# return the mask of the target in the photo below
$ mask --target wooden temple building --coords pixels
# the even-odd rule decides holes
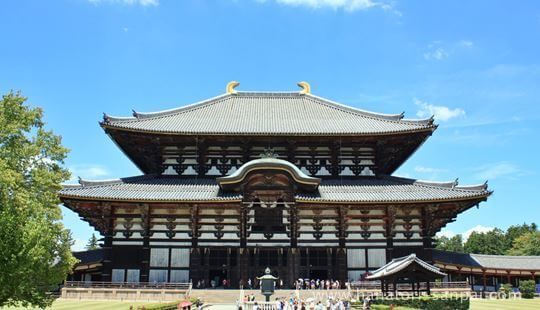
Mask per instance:
[[[234,89],[239,84],[231,81],[222,95],[180,108],[150,113],[134,112],[132,117],[113,117],[105,114],[100,125],[117,146],[141,170],[142,175],[103,181],[80,180],[80,185],[66,186],[59,194],[64,205],[77,213],[104,236],[98,265],[89,264],[87,269],[82,268],[75,276],[88,280],[122,282],[192,282],[228,279],[233,287],[261,275],[267,266],[288,286],[299,278],[357,280],[367,272],[376,270],[395,258],[414,254],[428,262],[433,262],[433,236],[462,212],[486,200],[490,193],[486,185],[462,186],[455,182],[427,182],[392,175],[437,129],[432,119],[406,120],[402,114],[388,115],[361,110],[313,95],[307,82],[300,82],[301,91],[285,92],[245,92]]]

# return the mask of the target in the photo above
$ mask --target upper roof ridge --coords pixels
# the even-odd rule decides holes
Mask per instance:
[[[321,103],[329,105],[339,109],[343,111],[350,112],[363,116],[398,122],[405,122],[413,124],[426,125],[433,125],[433,117],[425,119],[404,119],[404,112],[397,114],[391,114],[374,112],[350,106],[309,93],[303,93],[296,91],[236,91],[233,93],[226,93],[190,104],[174,108],[151,112],[140,112],[133,110],[133,117],[114,116],[104,113],[103,118],[104,123],[132,121],[165,116],[188,111],[208,104],[212,104],[229,97],[241,96],[254,97],[260,96],[267,97],[309,97],[317,100],[317,103]]]
[[[123,181],[119,178],[112,179],[96,180],[90,180],[79,177],[78,179],[79,185],[84,187],[87,186],[92,186],[109,185],[116,184],[121,182]]]
[[[398,181],[410,183],[417,185],[433,187],[453,189],[471,191],[475,191],[482,192],[487,191],[488,187],[487,182],[482,184],[468,185],[458,185],[459,183],[457,178],[453,181],[437,181],[429,180],[413,179],[397,176],[384,176],[389,179],[394,179]]]
[[[369,111],[339,103],[335,101],[324,98],[310,93],[304,95],[307,97],[311,97],[320,101],[323,103],[332,105],[337,108],[350,112],[356,113],[365,116],[379,118],[394,121],[398,121],[402,120],[404,116],[404,111],[399,114],[388,114]]]
[[[207,104],[216,102],[217,101],[231,96],[236,94],[229,94],[225,93],[214,97],[179,107],[152,112],[138,112],[133,109],[133,116],[129,117],[125,117],[111,116],[104,113],[104,123],[108,124],[107,123],[119,121],[131,121],[150,118],[159,117],[170,115],[194,109],[203,106]]]

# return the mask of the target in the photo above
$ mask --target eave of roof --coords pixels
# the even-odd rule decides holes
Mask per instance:
[[[426,271],[435,275],[439,277],[444,277],[446,274],[440,271],[440,269],[427,263],[419,258],[413,253],[408,256],[403,257],[394,259],[385,265],[376,270],[370,275],[365,278],[372,280],[382,279],[393,275],[397,274],[412,264],[416,264]]]
[[[474,203],[484,200],[492,193],[487,190],[487,185],[466,187],[460,186],[451,187],[445,183],[429,184],[423,181],[386,176],[382,178],[340,179],[323,179],[316,193],[297,193],[296,202],[309,203],[326,203],[377,204],[396,203],[409,204],[420,203],[470,201]],[[115,180],[95,181],[80,180],[80,185],[68,185],[58,193],[61,199],[108,201],[166,202],[242,202],[242,194],[226,193],[221,191],[215,179],[194,177],[190,178],[160,177],[150,175],[140,176]]]
[[[421,120],[403,120],[403,113],[393,115],[370,112],[343,105],[314,95],[294,92],[277,93],[249,92],[239,92],[234,94],[225,94],[190,105],[174,109],[150,113],[134,112],[133,117],[116,117],[104,115],[104,120],[101,124],[102,128],[115,130],[170,135],[257,135],[314,136],[327,135],[331,136],[364,135],[376,136],[420,132],[432,132],[437,127],[433,122],[433,118]],[[339,124],[317,121],[333,115]],[[210,121],[213,115],[220,115],[220,120],[229,120],[223,123]],[[268,117],[270,113],[287,115],[287,117],[277,117],[273,120]],[[254,115],[264,117],[264,122],[250,120]],[[249,113],[251,118],[239,117],[237,113]],[[211,114],[203,112],[210,109],[214,109]],[[193,119],[194,124],[187,124],[189,119]],[[218,109],[220,113],[214,112]]]
[[[494,269],[499,270],[505,270],[528,271],[533,270],[537,271],[540,270],[540,256],[520,256],[498,255],[475,254],[459,253],[447,251],[434,250],[434,256],[433,260],[438,263],[445,265],[451,265],[469,268]]]
[[[258,159],[252,160],[244,164],[232,174],[227,176],[217,178],[216,180],[220,187],[223,189],[242,182],[249,173],[256,170],[281,170],[287,172],[294,180],[296,182],[311,190],[315,190],[319,185],[322,179],[309,176],[300,170],[297,166],[290,162],[285,160],[274,158],[262,158]]]

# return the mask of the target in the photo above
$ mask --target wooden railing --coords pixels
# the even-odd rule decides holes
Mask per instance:
[[[277,306],[275,302],[268,302],[259,301],[255,302],[243,302],[239,304],[242,305],[242,309],[246,310],[250,310],[254,309],[256,303],[259,310],[277,310]]]
[[[73,281],[65,281],[63,288],[92,288],[115,289],[156,289],[160,290],[164,289],[177,290],[191,291],[192,285],[191,283],[163,283],[141,282],[137,283],[125,282],[95,282]]]

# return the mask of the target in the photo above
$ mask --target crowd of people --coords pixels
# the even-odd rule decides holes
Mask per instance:
[[[300,299],[295,297],[285,298],[275,298],[275,309],[280,310],[347,310],[351,309],[351,305],[349,301],[340,299],[341,298],[335,298],[329,295],[324,301],[313,299],[315,298]],[[248,295],[244,297],[244,303],[249,302],[253,302],[251,309],[254,310],[259,310],[264,309],[256,302],[254,302],[254,295]],[[241,310],[243,306],[239,306],[238,309]]]
[[[339,280],[333,280],[307,279],[298,279],[296,282],[296,288],[305,290],[306,289],[324,289],[328,290],[333,289],[339,289],[343,288],[342,285]],[[345,288],[347,284],[348,283],[345,283]]]
[[[303,290],[314,289],[326,290],[339,289],[347,288],[348,283],[342,283],[338,280],[328,279],[324,280],[318,279],[302,279],[300,278],[291,284],[290,288]],[[221,279],[210,280],[208,283],[204,279],[196,281],[195,287],[196,289],[213,288],[227,289],[232,287],[229,279]],[[239,287],[247,289],[257,289],[261,287],[258,279],[254,279],[248,278],[245,282],[241,280],[239,283]],[[283,279],[278,279],[275,284],[276,289],[287,289],[288,287],[284,286]]]

